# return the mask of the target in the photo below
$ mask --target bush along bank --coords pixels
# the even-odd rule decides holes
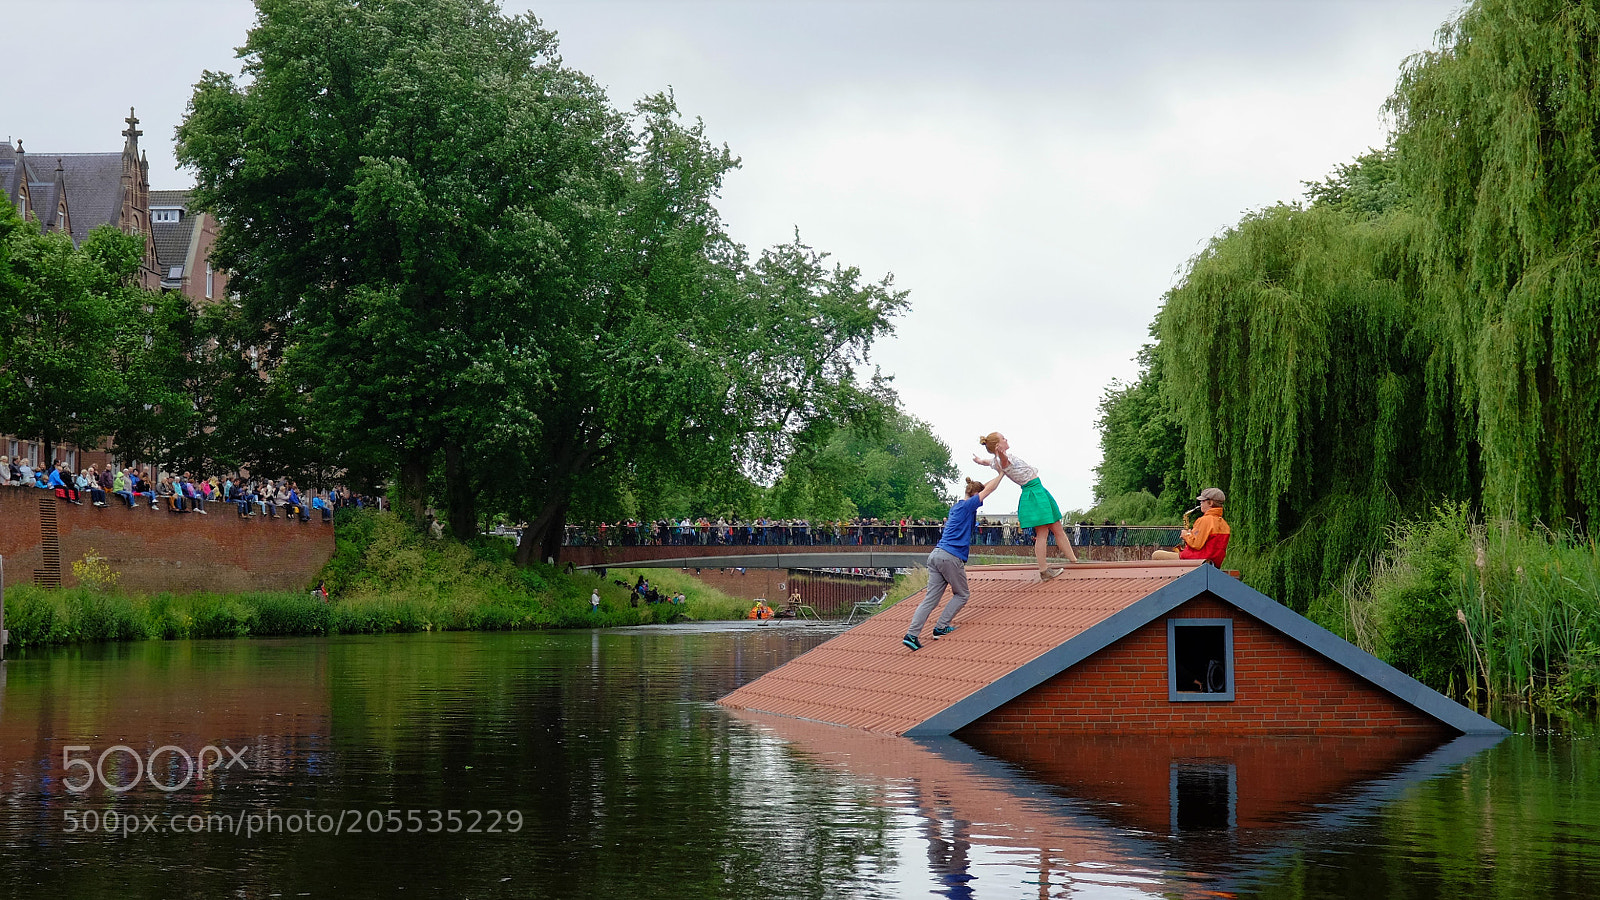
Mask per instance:
[[[1600,547],[1574,534],[1477,521],[1464,504],[1440,506],[1431,515],[1393,526],[1387,550],[1374,561],[1368,582],[1345,585],[1334,602],[1319,604],[1313,617],[1431,687],[1475,703],[1485,699],[1518,700],[1555,710],[1600,706]]]
[[[427,537],[395,514],[346,509],[339,515],[335,554],[321,575],[333,598],[325,604],[306,591],[229,594],[129,594],[117,590],[115,573],[92,559],[74,567],[83,587],[54,589],[20,586],[6,590],[6,623],[13,649],[90,642],[160,639],[400,633],[426,631],[612,627],[700,619],[741,618],[746,605],[677,572],[661,574],[688,597],[687,604],[630,604],[630,591],[614,583],[621,575],[565,574],[551,565],[520,569],[510,560],[514,549],[508,541],[490,538],[473,545]],[[590,595],[597,590],[601,596],[600,610],[591,612]]]

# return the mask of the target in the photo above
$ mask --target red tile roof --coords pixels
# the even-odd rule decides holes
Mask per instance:
[[[932,616],[923,634],[923,649],[913,652],[900,644],[922,594],[913,596],[719,700],[726,706],[900,735],[1198,567],[1199,561],[1167,562],[1082,563],[1049,582],[1040,582],[1034,565],[972,566],[967,571],[972,597],[957,617],[955,635],[932,641]]]

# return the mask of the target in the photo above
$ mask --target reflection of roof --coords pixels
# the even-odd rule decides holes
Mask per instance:
[[[968,838],[980,840],[985,845],[1038,852],[1045,847],[1055,859],[1100,866],[1111,864],[1149,865],[1154,848],[1088,817],[1077,821],[1061,802],[998,763],[953,740],[936,748],[911,739],[745,712],[740,718],[778,737],[819,764],[846,771],[858,779],[873,779],[890,788],[899,802],[917,805],[919,814],[930,815],[932,806],[944,807],[956,819],[973,827]],[[1151,882],[1152,893],[1159,896],[1159,885]]]
[[[1030,565],[968,568],[971,598],[961,613],[959,639],[929,641],[916,653],[900,647],[918,599],[916,595],[721,699],[724,705],[896,734],[941,735],[961,730],[1188,602],[1205,596],[1243,612],[1334,668],[1426,715],[1463,733],[1499,734],[1505,729],[1427,687],[1213,567],[1190,561],[1079,564],[1052,581],[1042,583]],[[1300,726],[1287,720],[1277,723],[1285,732]],[[1210,714],[1196,707],[1192,714],[1202,720]],[[1116,701],[1107,697],[1100,706],[1113,706]]]
[[[913,596],[722,699],[726,705],[896,734],[905,733],[1194,569],[1197,563],[1080,564],[1049,583],[1039,581],[1034,566],[969,567],[972,596],[959,618],[961,640],[925,641],[924,649],[913,654],[900,645],[920,595]]]
[[[1096,738],[1003,740],[974,747],[956,738],[911,739],[756,713],[741,713],[736,717],[788,743],[796,754],[819,765],[840,770],[876,788],[879,802],[943,827],[927,836],[930,875],[944,875],[935,851],[954,839],[1006,855],[964,854],[970,858],[1023,866],[1037,875],[1042,897],[1046,886],[1076,883],[1102,893],[1108,872],[1120,893],[1137,896],[1231,896],[1251,883],[1247,873],[1264,869],[1309,833],[1344,830],[1423,782],[1449,771],[1501,739],[1497,736],[1459,737],[1441,746],[1415,735],[1397,741],[1348,737],[1244,738],[1228,736],[1137,740]],[[1199,764],[1234,767],[1234,795],[1227,802],[1235,822],[1222,837],[1151,841],[1140,833],[1180,837],[1172,803],[1188,802],[1171,779],[1174,770]],[[906,859],[915,867],[913,848]]]

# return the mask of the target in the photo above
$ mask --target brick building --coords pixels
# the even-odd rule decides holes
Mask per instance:
[[[1331,735],[1391,737],[1505,733],[1500,726],[1412,679],[1208,564],[1146,561],[1079,564],[1049,583],[1040,581],[1033,566],[969,567],[971,598],[958,620],[958,632],[914,652],[899,645],[918,600],[915,595],[718,701],[732,707],[908,736],[1011,737],[1085,735]]]
[[[148,290],[176,289],[198,304],[226,296],[226,275],[213,269],[208,259],[219,228],[210,214],[191,212],[189,194],[182,191],[150,191],[148,178],[149,164],[139,145],[139,119],[130,108],[122,151],[92,153],[28,152],[22,139],[0,143],[0,187],[9,203],[44,232],[61,232],[80,245],[96,227],[109,224],[129,234],[143,236],[145,248],[137,282]],[[0,435],[0,453],[14,459],[26,459],[37,469],[44,461],[42,444],[12,435]],[[56,448],[56,457],[76,472],[90,465],[106,466],[110,457],[102,450],[82,451],[69,443]]]

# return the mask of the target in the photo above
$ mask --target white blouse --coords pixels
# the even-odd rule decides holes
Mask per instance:
[[[991,458],[989,464],[1001,472],[1006,477],[1021,487],[1039,476],[1038,470],[1013,453],[1006,453],[1011,465],[1001,469],[998,455]]]

